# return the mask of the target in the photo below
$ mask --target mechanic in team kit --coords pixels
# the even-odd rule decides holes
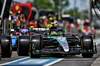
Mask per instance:
[[[24,28],[25,21],[25,17],[24,14],[23,14],[19,11],[18,10],[17,15],[15,12],[14,21],[13,23],[16,24],[16,29],[19,29]]]

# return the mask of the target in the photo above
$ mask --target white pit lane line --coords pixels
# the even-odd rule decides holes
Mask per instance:
[[[20,59],[9,62],[1,64],[0,65],[1,66],[13,63],[19,61],[29,58],[30,57],[27,57]],[[50,66],[58,62],[59,62],[65,58],[61,58],[53,62],[51,62],[47,64],[43,65],[44,66]]]
[[[45,65],[42,66],[50,66],[58,62],[59,62],[65,58],[61,58],[53,62],[49,63]]]
[[[9,62],[1,64],[0,65],[0,66],[12,63],[25,59],[29,58],[30,57],[26,57],[24,58],[23,58],[16,60]]]

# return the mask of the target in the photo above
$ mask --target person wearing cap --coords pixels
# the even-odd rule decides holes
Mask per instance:
[[[12,16],[13,12],[11,11],[8,13],[10,14],[9,17],[10,29],[14,28],[13,27],[12,20],[13,22],[13,14]]]
[[[39,27],[42,28],[44,27],[43,17],[41,15],[39,23]]]
[[[57,26],[57,22],[56,18],[50,17],[49,16],[49,21],[47,25],[47,29],[48,28],[54,25]]]
[[[44,27],[46,27],[47,23],[47,17],[45,16],[43,16]]]
[[[20,29],[24,28],[25,20],[25,19],[24,15],[19,12],[19,16],[16,23],[17,28]]]
[[[17,10],[13,15],[13,27],[16,28],[16,23],[19,16]]]
[[[24,27],[25,25],[26,19],[25,21],[25,16],[26,15],[22,14],[20,16],[21,25],[21,29],[22,29],[26,28]]]
[[[49,23],[55,22],[54,21],[53,17],[50,17],[49,19]]]

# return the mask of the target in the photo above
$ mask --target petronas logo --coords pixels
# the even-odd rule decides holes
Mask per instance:
[[[19,10],[19,6],[16,6],[15,9],[18,10]]]

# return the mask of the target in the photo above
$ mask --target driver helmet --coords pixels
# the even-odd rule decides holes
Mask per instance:
[[[40,19],[41,20],[44,18],[41,16]]]
[[[55,31],[53,31],[49,34],[52,36],[57,36],[57,32]]]
[[[51,21],[54,19],[51,17],[48,19]]]
[[[11,11],[8,13],[13,14],[13,12]]]
[[[17,35],[19,35],[19,32],[14,33]]]

